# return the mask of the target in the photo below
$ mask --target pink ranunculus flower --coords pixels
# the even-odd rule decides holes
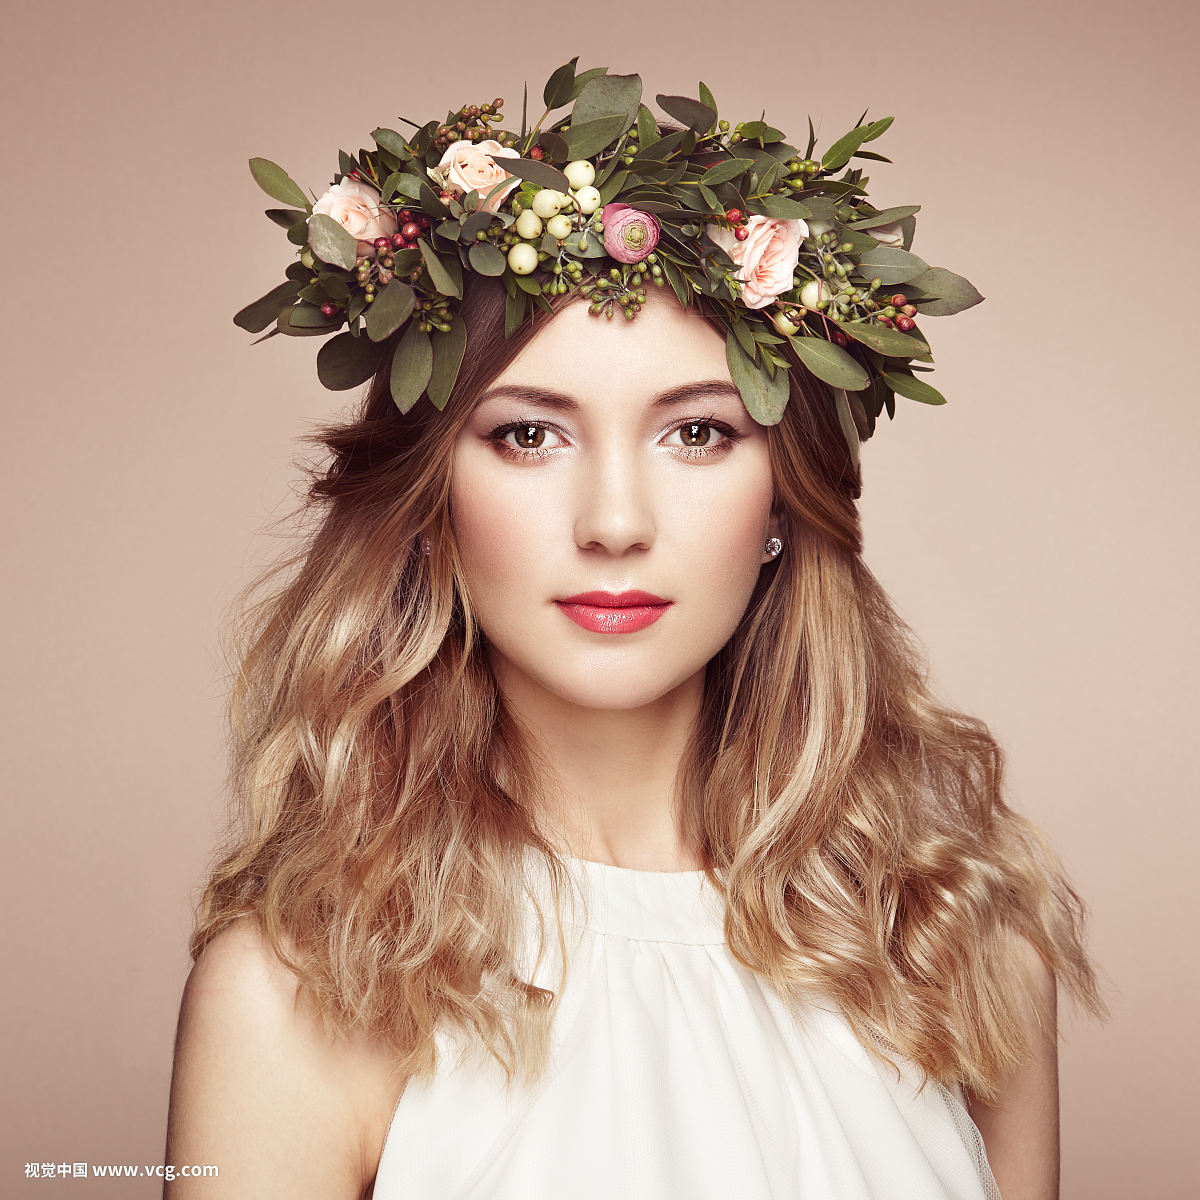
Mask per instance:
[[[764,308],[793,287],[793,275],[802,241],[809,233],[805,220],[771,218],[755,214],[749,217],[746,223],[748,235],[745,240],[738,241],[732,229],[725,229],[715,225],[706,226],[708,235],[740,268],[733,277],[742,283],[741,299],[747,307],[754,309]]]
[[[452,143],[444,153],[437,167],[431,169],[429,173],[444,189],[460,195],[476,190],[481,198],[480,211],[497,212],[502,202],[520,183],[520,178],[503,170],[495,160],[499,158],[519,158],[518,150],[504,147],[492,138],[475,143],[465,140]]]
[[[373,187],[347,177],[333,186],[314,204],[313,213],[327,215],[342,225],[345,230],[358,240],[359,255],[369,254],[373,240],[382,236],[391,236],[397,232],[398,224],[395,214],[381,206],[381,196]]]
[[[877,241],[890,247],[903,248],[904,232],[900,222],[896,221],[884,225],[866,229],[862,231]]]
[[[653,215],[621,203],[610,203],[604,206],[601,216],[604,228],[603,239],[605,250],[613,258],[620,262],[630,264],[641,262],[655,249],[660,235],[660,225]]]

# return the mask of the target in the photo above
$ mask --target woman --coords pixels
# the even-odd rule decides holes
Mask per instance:
[[[324,435],[331,461],[311,489],[322,520],[290,577],[261,607],[234,696],[243,825],[206,891],[180,1023],[167,1160],[218,1162],[206,1196],[637,1196],[988,1197],[1029,1200],[1057,1195],[1056,977],[1088,1001],[1094,985],[1077,935],[1078,903],[1032,829],[1000,799],[1000,752],[983,726],[934,702],[906,633],[860,557],[857,471],[842,406],[789,336],[773,344],[788,391],[777,423],[764,423],[715,300],[682,307],[674,289],[636,293],[636,320],[595,321],[596,292],[545,287],[547,309],[513,328],[505,283],[468,274],[454,316],[466,332],[462,367],[442,404],[400,404],[395,376],[406,342],[387,340],[358,420]],[[735,297],[755,282],[732,253]]]

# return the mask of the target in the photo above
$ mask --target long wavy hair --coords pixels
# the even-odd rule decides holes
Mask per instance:
[[[504,339],[504,292],[497,282],[471,277],[462,310],[469,336],[461,375],[442,414],[424,400],[403,416],[389,398],[389,354],[370,384],[356,419],[319,435],[327,453],[310,481],[308,540],[246,607],[231,709],[235,821],[206,888],[191,945],[193,956],[237,918],[251,913],[331,1029],[365,1031],[389,1044],[404,1075],[428,1077],[436,1067],[435,1031],[453,1030],[493,1054],[511,1075],[540,1071],[554,998],[523,975],[517,950],[527,898],[522,867],[532,852],[561,886],[565,874],[537,824],[537,763],[505,707],[490,670],[455,547],[448,489],[455,438],[479,396],[551,318],[545,313]],[[677,777],[679,812],[726,904],[725,934],[733,955],[786,994],[812,989],[835,1000],[864,1045],[893,1048],[935,1080],[960,1083],[984,1098],[1025,1055],[1021,1021],[1033,988],[1029,947],[1089,1009],[1100,1004],[1081,938],[1082,906],[1038,832],[1002,799],[1002,753],[982,722],[946,708],[930,695],[921,654],[861,557],[858,480],[828,389],[794,361],[786,417],[767,434],[785,554],[765,567],[737,632],[708,665],[699,728]]]

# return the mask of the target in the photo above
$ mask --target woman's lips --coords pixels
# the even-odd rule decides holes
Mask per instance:
[[[631,633],[646,628],[659,619],[673,603],[652,594],[636,590],[619,593],[610,593],[598,591],[582,593],[556,602],[561,611],[579,626],[592,632],[608,634]]]

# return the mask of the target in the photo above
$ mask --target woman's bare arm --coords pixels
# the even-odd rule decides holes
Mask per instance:
[[[216,1164],[220,1176],[200,1179],[177,1178],[164,1188],[167,1200],[224,1200],[228,1198],[358,1200],[374,1178],[389,1120],[404,1082],[392,1073],[388,1053],[362,1040],[330,1040],[305,1004],[296,1007],[296,978],[279,964],[254,921],[244,919],[215,938],[203,951],[185,987],[177,1039],[166,1152],[168,1164]]]
[[[1004,1082],[995,1100],[990,1105],[968,1097],[968,1108],[983,1137],[987,1153],[1002,1200],[1057,1200],[1059,1193],[1059,1114],[1056,997],[1055,978],[1030,948],[1031,965],[1037,984],[1035,1002],[1027,1006],[1024,1014],[1030,1056],[1028,1062]]]

